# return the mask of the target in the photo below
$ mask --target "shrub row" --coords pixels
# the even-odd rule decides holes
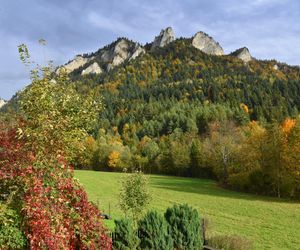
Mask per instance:
[[[135,227],[129,219],[123,219],[115,221],[115,230],[113,238],[113,245],[114,249],[122,250],[145,249],[169,250],[174,249],[201,249],[203,242],[201,230],[201,224],[200,217],[197,211],[185,204],[183,205],[175,205],[167,209],[164,216],[161,215],[155,211],[149,211],[141,220],[140,219]]]

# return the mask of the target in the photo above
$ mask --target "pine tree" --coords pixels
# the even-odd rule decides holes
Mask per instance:
[[[163,216],[159,215],[156,211],[149,211],[143,219],[139,221],[138,226],[138,230],[140,241],[140,249],[163,250],[161,249],[168,250],[173,250],[173,241],[169,232],[169,228],[168,224]]]
[[[132,222],[128,219],[122,219],[120,220],[115,220],[115,228],[113,240],[113,249],[120,250],[133,250],[137,248],[139,241],[136,230],[134,230]]]
[[[165,213],[165,217],[171,229],[171,234],[174,241],[174,249],[191,250],[197,250],[202,248],[203,242],[201,235],[201,224],[200,217],[197,211],[186,204],[182,205],[176,205],[176,204],[172,207],[167,209]]]

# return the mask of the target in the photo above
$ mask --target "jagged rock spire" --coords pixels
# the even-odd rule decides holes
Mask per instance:
[[[212,55],[224,55],[224,52],[221,46],[211,37],[207,34],[201,31],[199,32],[197,32],[192,39],[192,45],[196,48],[204,52],[205,53]]]
[[[151,49],[153,49],[157,47],[163,47],[167,45],[169,43],[175,40],[175,36],[172,28],[170,27],[165,28],[167,29],[162,29],[159,35],[155,37],[155,38],[152,44]]]

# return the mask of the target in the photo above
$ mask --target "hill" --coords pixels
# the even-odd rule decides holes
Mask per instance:
[[[74,165],[79,168],[106,169],[117,171],[138,168],[151,173],[160,173],[173,175],[214,178],[224,185],[239,190],[282,197],[300,198],[299,154],[300,126],[299,112],[300,106],[300,68],[271,60],[260,60],[252,57],[248,48],[244,47],[226,55],[220,44],[204,32],[198,32],[191,38],[176,38],[172,28],[168,27],[160,32],[153,42],[143,45],[126,38],[120,38],[95,52],[78,56],[53,72],[50,78],[59,78],[62,71],[66,72],[80,95],[92,94],[97,101],[101,98],[104,108],[100,110],[96,125],[89,131],[91,136],[78,147],[87,148],[83,156],[79,156]],[[22,100],[22,91],[2,108],[8,112],[11,106],[17,107],[17,100]]]
[[[235,192],[226,190],[219,187],[215,182],[210,180],[172,177],[154,175],[150,175],[150,186],[153,199],[151,206],[161,212],[174,203],[187,203],[198,209],[201,215],[209,219],[211,226],[209,230],[209,234],[234,234],[246,237],[254,243],[255,249],[298,249],[300,242],[298,235],[300,228],[300,207],[298,203],[294,203],[287,201]],[[122,217],[122,215],[118,206],[118,194],[122,177],[121,173],[96,172],[92,171],[76,171],[75,175],[83,185],[91,200],[99,203],[102,211],[109,214],[109,203],[111,214],[113,219]]]

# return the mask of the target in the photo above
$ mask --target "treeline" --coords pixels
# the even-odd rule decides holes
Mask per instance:
[[[121,134],[116,127],[108,131],[101,129],[96,139],[89,137],[86,143],[88,149],[85,153],[84,160],[81,165],[95,170],[126,171],[138,169],[148,173],[157,173],[162,174],[217,179],[221,185],[236,190],[281,197],[300,198],[300,151],[300,120],[286,119],[282,124],[274,123],[264,127],[255,122],[249,122],[242,126],[237,126],[235,122],[228,120],[210,122],[207,126],[206,132],[200,135],[194,132],[185,133],[177,128],[173,133],[156,138],[145,136],[140,140],[134,133],[132,126],[126,124]]]

